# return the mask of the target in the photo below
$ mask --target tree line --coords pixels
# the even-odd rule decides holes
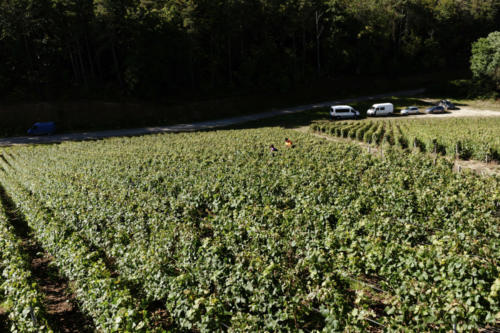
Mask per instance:
[[[386,76],[468,68],[472,42],[500,28],[500,2],[495,0],[107,0],[0,0],[0,96],[37,96],[41,98],[58,98],[71,91],[152,98],[172,95],[204,93],[213,94],[222,91],[285,91],[319,78],[331,78],[355,75],[382,75]]]

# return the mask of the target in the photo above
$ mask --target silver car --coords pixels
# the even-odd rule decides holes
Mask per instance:
[[[401,115],[418,114],[419,114],[419,110],[417,106],[411,106],[401,111]]]
[[[425,112],[428,114],[443,113],[445,113],[445,110],[443,106],[434,106],[427,108]]]

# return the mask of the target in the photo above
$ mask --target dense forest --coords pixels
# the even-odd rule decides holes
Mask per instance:
[[[469,68],[472,42],[500,28],[500,2],[496,0],[212,0],[0,0],[0,97],[33,96],[50,99],[58,98],[68,92],[84,95],[97,92],[107,96],[125,95],[148,99],[181,94],[212,93],[219,91],[284,91],[317,79],[359,75],[394,76],[437,71],[449,71]]]

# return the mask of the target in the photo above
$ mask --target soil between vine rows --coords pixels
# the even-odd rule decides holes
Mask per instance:
[[[17,211],[14,203],[4,189],[0,184],[0,200],[5,209],[7,217],[14,229],[15,235],[21,239],[23,251],[27,254],[33,279],[38,285],[40,290],[44,295],[43,303],[47,312],[47,319],[51,327],[58,332],[92,332],[92,321],[80,311],[73,295],[69,289],[69,284],[67,280],[61,276],[55,267],[51,265],[52,259],[50,255],[46,252],[40,246],[32,237],[32,233],[24,217]],[[0,310],[0,331],[4,331],[2,325],[2,314]]]
[[[8,331],[7,321],[8,319],[7,315],[6,310],[1,307],[0,308],[0,332],[4,332]]]
[[[31,260],[31,269],[35,280],[39,286],[41,292],[45,295],[44,304],[47,310],[49,323],[60,332],[92,332],[92,323],[91,319],[85,316],[79,309],[74,295],[69,290],[68,281],[60,276],[55,268],[50,265],[52,258],[45,253],[37,252],[35,257]]]

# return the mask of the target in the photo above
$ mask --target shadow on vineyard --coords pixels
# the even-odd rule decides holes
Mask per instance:
[[[9,166],[10,166],[10,164],[8,160],[7,160],[3,154],[0,154],[0,158]]]
[[[342,139],[321,140],[305,132],[308,122],[326,117],[324,109],[267,121],[275,127],[246,130],[223,130],[110,139],[50,146],[8,148],[4,156],[12,167],[0,158],[1,181],[45,250],[51,253],[61,272],[70,280],[83,311],[92,317],[96,331],[156,331],[305,331],[318,330],[356,332],[381,331],[450,331],[454,323],[459,331],[472,331],[494,322],[498,304],[494,291],[498,274],[496,243],[498,220],[490,216],[497,210],[498,178],[454,174],[446,158],[434,160],[427,154],[410,154],[384,146],[380,158],[343,139],[368,139],[374,142],[399,142],[401,127],[382,127],[385,120],[352,122],[349,126],[333,129]],[[283,138],[289,137],[297,147],[288,150]],[[139,289],[132,288],[127,281],[139,281]],[[270,153],[268,144],[275,144],[279,151]],[[460,306],[450,295],[457,295]],[[265,127],[261,121],[254,127]]]
[[[1,306],[0,308],[0,331],[3,332],[7,332],[8,330],[7,321],[8,323],[8,317],[6,311]],[[0,300],[1,302],[1,298]]]
[[[92,320],[89,316],[81,312],[78,307],[76,298],[74,294],[69,293],[69,284],[66,278],[62,278],[52,262],[54,258],[44,251],[30,236],[31,230],[22,214],[17,211],[15,204],[0,185],[0,197],[7,211],[11,212],[8,216],[9,221],[13,221],[14,229],[17,236],[23,240],[23,245],[30,260],[32,274],[41,291],[45,294],[44,303],[47,313],[47,320],[51,328],[55,328],[60,332],[90,332],[94,331]],[[146,307],[151,316],[150,328],[159,329],[166,329],[172,326],[171,319],[162,302],[152,302]],[[116,258],[108,256],[104,250],[87,239],[82,237],[91,252],[96,254],[96,258],[100,258],[113,279],[120,280],[119,270],[116,266]],[[124,279],[121,283],[131,294],[138,303],[146,297],[138,284],[128,280]],[[56,213],[49,208],[43,207],[44,212],[52,216]]]
[[[14,231],[17,236],[25,241],[30,237],[30,229],[26,221],[22,215],[18,211],[15,204],[7,193],[2,185],[0,185],[0,200],[5,209],[6,214],[9,221],[14,228]],[[5,160],[3,156],[1,157]]]
[[[0,199],[1,203],[5,209],[6,216],[11,225],[16,236],[21,239],[22,249],[25,254],[28,261],[34,282],[36,282],[40,290],[44,295],[43,303],[47,314],[47,321],[51,327],[57,329],[58,332],[92,332],[91,325],[91,320],[80,311],[78,307],[74,296],[69,289],[69,284],[67,280],[59,274],[56,267],[51,265],[52,259],[50,255],[32,238],[32,232],[24,216],[20,213],[12,199],[7,193],[2,185],[0,185]]]

